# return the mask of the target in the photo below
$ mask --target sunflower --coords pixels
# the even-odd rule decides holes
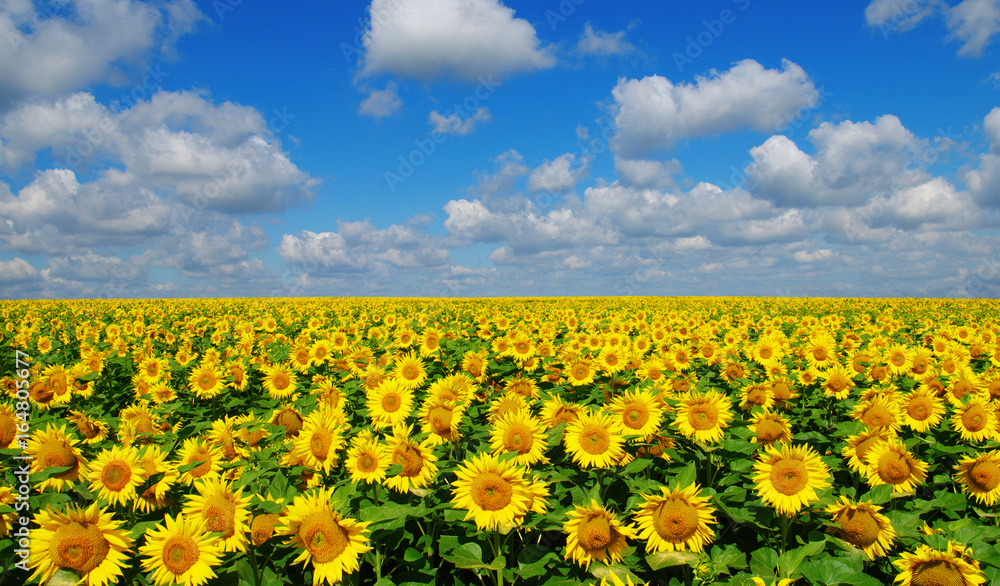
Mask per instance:
[[[659,430],[663,411],[657,406],[656,397],[647,391],[641,390],[628,390],[614,400],[610,407],[611,411],[617,415],[620,420],[623,432],[644,437],[648,437]]]
[[[452,504],[456,507],[467,511],[464,520],[474,519],[477,527],[481,530],[501,529],[512,525],[528,511],[529,506],[523,468],[501,461],[493,455],[484,453],[474,456],[460,465],[456,474],[458,480],[454,481]]]
[[[714,540],[714,531],[708,526],[716,523],[714,508],[709,503],[711,497],[699,495],[700,488],[693,483],[685,487],[678,487],[672,490],[665,487],[661,487],[662,495],[640,495],[644,500],[634,517],[638,530],[638,538],[647,540],[646,552],[655,552],[689,551],[697,553]]]
[[[966,493],[971,495],[980,503],[987,506],[993,506],[1000,498],[1000,451],[995,450],[976,456],[964,456],[960,462],[955,466],[956,476]]]
[[[287,399],[293,396],[297,388],[294,370],[283,364],[273,364],[262,369],[264,376],[263,381],[263,387],[271,397],[280,400]]]
[[[861,422],[869,429],[887,428],[897,432],[900,426],[898,406],[891,400],[883,396],[869,400],[865,400],[858,404],[852,412],[852,418]]]
[[[562,526],[567,535],[565,558],[570,560],[587,569],[592,561],[596,560],[609,565],[616,562],[621,562],[629,549],[627,539],[635,539],[635,529],[622,523],[616,516],[596,501],[591,500],[590,505],[583,507],[576,505],[575,510],[568,513],[569,520]]]
[[[403,423],[410,414],[413,403],[413,393],[396,378],[384,380],[376,390],[368,394],[367,406],[372,420],[372,425],[377,428],[394,427]]]
[[[376,440],[371,430],[365,428],[353,439],[345,461],[345,467],[351,475],[352,482],[357,483],[363,481],[369,484],[374,483],[380,483],[385,480],[387,470],[390,464],[390,457],[385,446]]]
[[[716,443],[722,440],[729,421],[733,418],[728,397],[717,391],[711,390],[704,393],[692,392],[682,398],[677,410],[675,424],[682,435],[704,444]]]
[[[543,401],[540,417],[547,429],[551,429],[562,423],[570,424],[577,420],[578,416],[583,412],[583,407],[574,403],[565,402],[558,394],[553,393],[547,400]]]
[[[754,407],[761,407],[768,410],[774,406],[774,398],[769,385],[761,383],[746,386],[742,389],[739,407],[744,411],[752,409]]]
[[[219,475],[222,468],[223,454],[219,448],[211,446],[208,442],[194,438],[187,438],[178,452],[178,460],[175,465],[179,469],[187,467],[191,468],[180,473],[180,480],[190,486],[200,479],[207,479]]]
[[[462,370],[478,381],[482,382],[487,377],[487,355],[485,351],[477,353],[470,350],[464,353],[461,365]]]
[[[316,410],[305,419],[302,429],[293,441],[292,452],[302,464],[314,471],[329,474],[337,460],[337,451],[343,446],[344,442],[340,426],[333,416],[333,412],[326,410]]]
[[[854,386],[850,372],[845,368],[839,364],[834,364],[819,375],[822,382],[822,388],[825,395],[833,397],[838,400],[844,400],[849,396]]]
[[[816,491],[822,490],[831,486],[829,469],[810,446],[782,445],[780,452],[772,446],[765,447],[766,453],[754,464],[755,474],[753,478],[758,495],[781,514],[792,517],[804,506],[819,499]]]
[[[114,446],[109,449],[104,449],[89,465],[86,477],[90,482],[90,489],[96,493],[98,497],[105,500],[110,504],[126,505],[137,498],[136,489],[143,481],[142,476],[143,470],[139,463],[138,449],[130,446]]]
[[[46,583],[60,569],[71,570],[78,578],[80,583],[89,586],[99,586],[118,582],[129,563],[129,551],[132,546],[132,540],[128,534],[106,509],[99,509],[96,502],[85,509],[71,505],[62,513],[48,507],[34,516],[34,522],[39,526],[31,531],[28,566],[35,570],[29,580],[36,580],[41,584]]]
[[[162,522],[146,533],[146,543],[138,549],[143,558],[141,564],[143,571],[152,572],[152,579],[157,586],[166,586],[172,584],[182,584],[190,586],[198,586],[217,576],[212,568],[219,565],[223,550],[217,539],[207,532],[203,522],[199,519],[187,518],[182,514],[175,517],[167,514]]]
[[[436,445],[448,442],[456,442],[462,437],[459,428],[464,411],[464,405],[459,405],[455,401],[444,399],[436,399],[429,396],[424,402],[419,412],[418,419],[421,424],[421,431],[428,434],[428,439]]]
[[[70,410],[66,419],[73,423],[78,433],[83,437],[85,442],[89,444],[100,443],[107,439],[110,429],[108,424],[100,420],[92,418],[83,411],[75,410]],[[0,434],[0,445],[2,445],[2,434]]]
[[[648,380],[654,383],[662,380],[667,376],[665,371],[669,370],[665,361],[661,358],[657,356],[650,356],[635,371],[635,375],[642,380]]]
[[[590,384],[593,382],[596,372],[593,362],[589,359],[585,357],[578,357],[570,361],[565,371],[566,381],[573,386],[581,386]]]
[[[146,513],[166,507],[171,503],[166,496],[167,492],[178,479],[178,474],[173,466],[167,462],[167,456],[158,445],[150,445],[145,447],[139,458],[139,464],[143,470],[142,475],[143,482],[148,481],[153,475],[162,474],[161,478],[139,494],[132,504],[136,510]]]
[[[777,412],[772,412],[765,408],[754,416],[748,428],[755,435],[751,438],[751,442],[770,446],[777,442],[785,444],[791,443],[792,439],[790,425],[789,421]]]
[[[896,533],[887,517],[880,512],[883,508],[866,501],[851,503],[847,497],[841,496],[839,502],[827,507],[826,512],[830,514],[836,524],[829,529],[831,533],[861,550],[869,560],[873,560],[877,557],[886,556],[896,537]]]
[[[296,437],[303,427],[304,420],[300,412],[292,406],[287,405],[279,410],[274,411],[269,421],[270,425],[280,426],[284,428],[286,437]]]
[[[927,464],[913,457],[902,442],[895,438],[875,444],[868,453],[866,457],[867,467],[864,471],[868,485],[873,486],[885,484],[892,485],[896,492],[908,492],[913,490],[916,485],[923,483],[926,478]]]
[[[402,388],[411,390],[419,387],[426,380],[426,370],[423,361],[411,352],[398,355],[394,358],[395,370],[395,379]]]
[[[991,404],[988,397],[978,396],[970,399],[966,404],[956,408],[951,420],[953,428],[958,431],[962,439],[967,442],[977,442],[995,438],[997,434],[997,416],[995,407]]]
[[[901,406],[902,418],[902,423],[908,426],[915,431],[922,433],[939,424],[945,413],[944,405],[936,393],[924,388],[916,388],[902,398]]]
[[[281,517],[282,524],[276,530],[276,534],[289,536],[285,543],[302,550],[294,562],[311,563],[313,570],[312,585],[317,585],[323,582],[331,585],[341,582],[345,576],[359,570],[359,557],[372,549],[368,544],[368,523],[342,517],[332,506],[333,489],[321,488],[315,492],[297,496]]]
[[[437,458],[433,453],[433,445],[429,442],[416,442],[410,438],[413,426],[398,426],[393,429],[393,435],[388,438],[386,448],[390,455],[393,464],[401,464],[401,470],[398,475],[389,478],[384,482],[389,488],[403,493],[407,492],[412,488],[420,488],[427,485],[437,473]]]
[[[914,553],[903,552],[893,563],[900,571],[894,581],[902,586],[926,586],[937,585],[978,586],[986,583],[986,578],[980,570],[979,562],[973,558],[971,550],[949,541],[946,551],[936,550],[927,545],[920,545]]]
[[[188,385],[190,390],[199,398],[209,398],[217,396],[225,387],[224,375],[217,365],[203,360],[201,364],[192,370],[188,377]]]
[[[574,462],[582,466],[588,467],[609,468],[619,460],[625,452],[622,448],[623,440],[621,426],[609,413],[589,411],[585,413],[581,413],[576,421],[567,426],[563,438],[567,450],[572,456]]]
[[[492,400],[488,409],[487,416],[489,423],[493,424],[500,419],[510,413],[515,413],[529,410],[530,402],[524,397],[516,393],[510,392],[505,392]]]
[[[547,463],[544,453],[547,448],[546,435],[540,421],[533,417],[526,411],[510,412],[494,423],[490,434],[491,448],[493,455],[499,455],[506,452],[515,452],[514,462],[520,465],[529,466],[539,462]]]
[[[49,422],[44,431],[35,431],[27,443],[26,455],[31,456],[30,465],[31,472],[40,472],[50,467],[70,467],[65,471],[51,476],[35,486],[36,490],[44,491],[50,488],[60,492],[76,482],[79,478],[84,461],[76,447],[77,441],[75,437],[67,433],[65,423],[58,428]]]
[[[198,494],[189,496],[182,511],[188,519],[201,519],[209,532],[221,533],[220,540],[223,551],[228,552],[246,551],[248,523],[250,519],[249,505],[251,497],[243,497],[242,487],[234,492],[230,484],[220,477],[215,477],[207,480],[198,481],[195,486]]]
[[[805,356],[810,366],[820,369],[824,369],[836,364],[836,342],[834,338],[825,333],[814,333],[805,349]]]

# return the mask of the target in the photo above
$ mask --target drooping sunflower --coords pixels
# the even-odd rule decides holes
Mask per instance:
[[[480,530],[488,530],[504,528],[512,525],[528,511],[528,497],[523,468],[500,460],[491,454],[482,453],[474,456],[462,463],[456,473],[458,479],[452,486],[453,495],[452,502],[455,507],[467,510],[465,520],[473,519]]]
[[[353,439],[345,461],[345,467],[351,475],[353,482],[380,483],[385,479],[387,470],[390,464],[390,456],[385,446],[375,438],[370,429],[364,429]]]
[[[710,504],[710,497],[699,495],[700,487],[693,483],[685,487],[678,487],[672,490],[666,487],[661,487],[662,495],[640,495],[644,499],[634,517],[638,530],[638,538],[647,540],[646,552],[655,552],[690,551],[697,553],[714,540],[714,531],[708,526],[715,524],[714,509]]]
[[[464,412],[465,404],[459,404],[452,400],[444,399],[437,399],[429,396],[424,402],[418,413],[418,419],[421,424],[421,431],[428,434],[428,439],[437,445],[449,442],[456,442],[462,437],[459,428]]]
[[[270,424],[273,425],[284,427],[286,437],[295,437],[301,431],[304,421],[301,413],[291,405],[287,405],[279,410],[275,410],[269,420]]]
[[[343,427],[335,420],[332,410],[316,410],[305,419],[302,429],[293,441],[292,452],[303,465],[315,471],[329,474],[338,458],[337,452],[344,444],[344,439],[341,432]]]
[[[89,465],[86,477],[90,482],[90,488],[102,499],[111,504],[125,505],[134,501],[137,497],[136,489],[142,482],[143,469],[139,462],[139,454],[137,449],[131,446],[116,446],[103,450]]]
[[[393,429],[393,433],[387,440],[387,448],[393,464],[400,464],[402,468],[398,475],[387,478],[384,484],[395,491],[403,493],[408,492],[412,488],[420,488],[426,486],[438,472],[437,459],[433,452],[433,445],[428,441],[417,442],[410,438],[413,426],[398,426]]]
[[[91,417],[82,411],[76,410],[70,410],[66,417],[66,419],[73,423],[77,431],[83,438],[86,443],[93,444],[102,442],[108,437],[110,429],[108,424],[98,419]],[[2,445],[2,433],[0,433],[0,445]]]
[[[133,504],[136,510],[146,513],[166,507],[171,503],[167,498],[167,492],[179,478],[174,466],[167,462],[167,454],[163,452],[158,445],[147,445],[139,456],[139,464],[143,471],[142,476],[143,482],[149,480],[153,475],[163,473],[161,478],[138,495]]]
[[[944,405],[939,397],[933,392],[924,388],[916,388],[903,397],[901,405],[902,423],[908,426],[915,431],[922,433],[939,424],[945,413]]]
[[[220,449],[212,446],[206,441],[195,438],[187,438],[178,452],[178,460],[174,465],[178,468],[197,464],[195,467],[180,473],[180,480],[185,484],[190,486],[200,479],[206,479],[219,475],[222,469],[223,455]]]
[[[499,455],[506,452],[515,452],[514,462],[520,465],[529,466],[539,462],[548,462],[544,455],[547,446],[546,437],[542,424],[527,411],[518,411],[506,415],[494,423],[490,433],[491,449],[494,455]]]
[[[283,364],[275,364],[266,366],[262,370],[264,375],[263,384],[264,388],[271,397],[280,400],[286,399],[293,396],[297,388],[294,370]]]
[[[96,502],[85,509],[71,505],[62,513],[48,507],[34,515],[34,522],[39,526],[31,531],[28,566],[34,570],[30,579],[44,585],[60,569],[72,570],[85,586],[100,586],[118,582],[127,566],[132,540],[126,531],[107,509],[99,509]]]
[[[711,390],[704,393],[692,392],[682,398],[677,408],[675,423],[681,434],[698,442],[707,444],[716,443],[722,440],[729,422],[733,417],[730,407],[729,398],[717,391]]]
[[[745,411],[758,407],[766,409],[772,408],[774,404],[774,399],[770,385],[762,383],[758,383],[745,386],[741,391],[739,407]]]
[[[588,411],[580,414],[576,421],[568,425],[563,436],[563,440],[567,450],[572,456],[574,462],[585,467],[609,468],[617,462],[624,454],[622,446],[624,442],[621,426],[611,414],[603,412]]]
[[[896,533],[889,519],[880,512],[883,508],[866,501],[851,503],[847,497],[841,496],[839,502],[827,507],[826,511],[837,525],[829,529],[831,533],[861,550],[869,560],[886,555],[896,537]]]
[[[956,476],[964,491],[983,505],[992,506],[1000,499],[1000,451],[995,450],[975,456],[964,456],[960,462],[955,466]]]
[[[583,407],[574,403],[570,403],[563,400],[560,395],[553,393],[547,400],[543,401],[540,417],[547,429],[551,429],[562,423],[570,424],[576,420],[583,411]]]
[[[897,432],[900,426],[899,408],[896,403],[884,397],[879,397],[871,400],[865,400],[858,404],[852,412],[852,418],[862,422],[869,429],[889,428]]]
[[[496,397],[491,402],[487,414],[488,421],[492,424],[510,413],[515,413],[529,410],[530,404],[527,398],[513,392],[506,392]]]
[[[628,390],[615,399],[610,406],[610,410],[616,414],[622,426],[623,432],[643,437],[647,437],[659,431],[663,412],[657,405],[656,396],[645,390]]]
[[[627,539],[635,539],[635,528],[623,523],[611,512],[596,501],[592,500],[589,505],[583,507],[576,505],[574,511],[568,512],[569,520],[562,526],[567,535],[565,558],[570,560],[587,569],[592,561],[596,560],[608,564],[622,561],[629,550]]]
[[[831,486],[829,469],[822,461],[817,453],[809,446],[782,445],[780,452],[772,446],[765,447],[765,452],[754,465],[755,473],[753,479],[756,484],[755,490],[762,499],[779,513],[792,518],[802,507],[819,499],[817,492]]]
[[[368,394],[368,399],[367,403],[373,426],[377,428],[394,427],[403,423],[410,414],[413,403],[413,393],[400,382],[398,378],[384,380],[376,390]]]
[[[875,444],[868,453],[866,457],[867,469],[864,470],[868,484],[874,486],[885,484],[892,485],[896,492],[908,492],[913,490],[915,486],[923,483],[926,478],[927,464],[913,457],[902,442],[895,438]]]
[[[756,414],[752,419],[748,428],[755,435],[751,438],[751,442],[766,445],[773,445],[775,442],[784,444],[791,443],[792,439],[790,422],[779,412],[774,412],[764,409]]]
[[[220,477],[197,481],[196,486],[197,493],[189,496],[183,507],[183,514],[189,519],[202,519],[208,532],[217,532],[222,534],[219,538],[222,549],[226,552],[246,551],[248,524],[250,520],[250,497],[244,497],[242,487],[234,491],[229,483]]]
[[[996,408],[990,402],[988,397],[976,396],[969,399],[967,403],[955,409],[951,419],[952,426],[965,442],[978,442],[989,439],[994,439],[997,435],[997,417]]]
[[[936,550],[927,545],[920,545],[914,553],[903,552],[893,563],[900,571],[894,581],[902,586],[929,586],[933,585],[980,586],[987,580],[980,570],[979,562],[973,558],[970,550],[961,545],[949,541],[946,551]]]
[[[16,415],[14,410],[11,406],[4,403],[0,403],[0,449],[6,449],[12,445],[18,435],[17,428],[21,422]]]
[[[226,384],[222,370],[216,364],[206,361],[202,361],[202,363],[191,371],[188,377],[188,385],[190,390],[199,398],[210,398],[216,396],[225,388]]]
[[[35,486],[36,490],[44,491],[50,488],[60,492],[75,483],[79,478],[84,461],[76,447],[78,442],[74,436],[67,433],[65,423],[57,428],[49,422],[44,431],[36,431],[30,436],[25,454],[32,457],[30,464],[31,472],[39,472],[51,467],[70,467],[65,471],[51,476]]]
[[[144,570],[152,573],[152,579],[157,586],[167,586],[173,584],[182,584],[186,586],[200,586],[216,576],[213,567],[220,565],[220,558],[223,552],[218,540],[205,530],[204,523],[199,519],[187,518],[182,514],[175,517],[167,514],[162,522],[157,524],[154,529],[146,533],[146,543],[138,549],[142,557],[141,565]]]
[[[426,379],[426,370],[422,360],[411,352],[397,355],[394,361],[395,369],[394,374],[394,378],[402,388],[411,390],[419,387]]]

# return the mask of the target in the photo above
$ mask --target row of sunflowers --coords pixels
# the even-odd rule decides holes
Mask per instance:
[[[700,298],[307,299],[0,301],[0,558],[6,561],[0,584],[214,584],[268,586],[283,584],[684,584],[1000,585],[1000,305],[993,301]]]

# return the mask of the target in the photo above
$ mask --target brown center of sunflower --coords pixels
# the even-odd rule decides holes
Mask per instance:
[[[889,484],[900,484],[906,481],[909,477],[911,473],[911,466],[907,459],[902,454],[892,451],[884,453],[879,459],[878,464],[878,476],[885,482]]]
[[[980,461],[972,466],[969,470],[968,477],[973,488],[980,492],[987,492],[991,491],[1000,485],[1000,465],[993,461]]]
[[[857,459],[865,463],[868,452],[879,442],[883,440],[882,436],[876,435],[864,440],[857,444],[855,451]]]
[[[199,381],[199,385],[202,390],[206,390],[210,389],[214,385],[215,381],[214,377],[207,373],[205,373],[200,377]]]
[[[691,407],[689,411],[689,417],[690,425],[695,429],[701,431],[715,428],[718,423],[719,417],[718,409],[713,405],[709,403],[701,403]]]
[[[806,488],[808,481],[808,472],[804,462],[797,459],[787,458],[783,458],[773,464],[770,473],[770,480],[775,489],[779,492],[785,495],[796,495]]]
[[[880,529],[878,522],[869,511],[858,509],[849,509],[840,513],[836,519],[839,524],[839,537],[859,548],[865,548],[873,544],[877,541]]]
[[[279,391],[285,390],[290,384],[291,380],[287,373],[283,372],[276,372],[271,379],[271,383],[273,387]]]
[[[481,509],[491,511],[501,510],[510,504],[513,496],[513,484],[495,472],[482,472],[471,481],[471,495],[473,500]]]
[[[608,547],[612,542],[614,538],[614,529],[611,525],[608,518],[602,513],[590,514],[584,517],[579,524],[577,534],[579,545],[588,552],[599,551]]]
[[[191,464],[195,462],[204,462],[188,472],[192,477],[197,478],[209,473],[211,470],[211,455],[201,447],[198,451],[191,455],[187,463]]]
[[[616,354],[610,353],[605,356],[605,363],[610,366],[614,366],[618,364],[620,358]]]
[[[402,468],[399,476],[410,477],[414,477],[420,474],[423,467],[423,460],[419,452],[412,445],[404,444],[395,450],[393,456],[393,463],[401,464]]]
[[[101,430],[90,420],[84,420],[77,424],[77,428],[85,438],[92,439],[98,436]],[[2,437],[0,437],[0,445],[2,445]]]
[[[573,367],[572,372],[574,378],[578,380],[582,380],[586,378],[589,373],[589,368],[585,365],[579,363]]]
[[[327,459],[332,442],[332,433],[323,427],[318,427],[314,429],[310,439],[310,453],[317,459],[322,461]]]
[[[976,404],[965,410],[961,417],[962,423],[966,430],[973,432],[978,432],[985,428],[988,416],[984,406]]]
[[[104,537],[102,532],[96,524],[72,521],[61,525],[54,532],[49,548],[49,555],[56,566],[73,569],[82,574],[87,574],[99,566],[105,559],[110,550],[110,545]]]
[[[297,434],[302,428],[303,419],[294,411],[286,410],[280,413],[277,419],[277,423],[285,428],[288,435],[292,436]]]
[[[6,413],[0,413],[0,448],[6,448],[15,439],[16,431],[16,422],[14,417]]]
[[[416,380],[419,375],[419,370],[416,365],[411,364],[407,364],[402,370],[402,377],[410,381]]]
[[[222,532],[225,539],[234,535],[235,503],[231,500],[231,496],[227,494],[216,494],[206,500],[205,506],[202,511],[202,515],[206,523],[206,527],[213,532]]]
[[[280,516],[277,514],[263,514],[255,517],[251,524],[251,539],[254,544],[258,546],[263,544],[274,535],[274,529],[280,522]]]
[[[305,547],[313,557],[314,564],[331,562],[337,559],[350,543],[349,536],[343,527],[339,525],[330,512],[326,511],[320,511],[309,515],[303,519],[299,529],[299,535]]]
[[[606,453],[611,443],[611,438],[609,432],[602,425],[590,424],[581,431],[579,442],[583,450],[593,455],[602,455]]]
[[[827,356],[827,351],[823,348],[817,348],[812,351],[813,359],[820,361],[826,360]]]
[[[516,352],[520,354],[526,354],[530,347],[529,342],[520,341],[515,343],[514,347]]]
[[[767,398],[767,394],[763,388],[755,387],[748,390],[746,398],[746,403],[753,405],[762,405],[766,403]]]
[[[899,352],[894,352],[890,357],[890,361],[894,366],[899,367],[905,364],[906,360],[906,356]]]
[[[632,429],[641,429],[650,420],[650,414],[648,409],[643,405],[639,403],[632,403],[628,405],[624,411],[623,423],[628,427]]]
[[[401,397],[397,393],[391,392],[385,394],[382,399],[381,406],[383,410],[388,413],[394,413],[399,409],[402,403]]]
[[[912,399],[907,406],[907,412],[912,419],[919,421],[923,421],[929,417],[930,417],[933,410],[933,403],[929,398],[921,396]]]
[[[181,534],[172,536],[164,543],[162,552],[163,564],[167,570],[177,576],[182,575],[197,563],[200,557],[200,551],[198,545],[191,536]]]
[[[870,429],[885,427],[889,425],[895,418],[893,413],[881,404],[876,404],[865,410],[862,419],[863,423]]]
[[[768,347],[765,347],[760,350],[760,357],[766,360],[770,358],[773,354],[773,353],[772,349]]]
[[[358,457],[357,464],[358,470],[363,473],[371,473],[377,470],[378,466],[378,459],[370,452],[364,452]]]
[[[126,462],[119,460],[113,460],[104,466],[101,473],[101,481],[103,486],[109,490],[115,492],[121,491],[128,485],[132,475],[132,469]]]
[[[834,374],[827,382],[827,387],[833,392],[837,393],[843,390],[847,385],[847,381],[843,377],[838,374]]]
[[[730,364],[726,369],[726,373],[729,378],[742,378],[745,374],[744,370],[741,365],[737,364]]]
[[[73,468],[64,473],[56,477],[61,478],[77,470],[79,463],[68,444],[63,441],[50,441],[44,443],[39,449],[37,458],[42,468],[55,467],[70,466]]]
[[[435,433],[440,434],[450,433],[452,421],[454,414],[450,408],[442,405],[438,405],[431,409],[428,414],[428,420]]]
[[[757,438],[762,442],[768,443],[773,442],[780,438],[784,435],[785,429],[783,424],[773,419],[763,419],[756,427]]]
[[[660,538],[673,543],[686,541],[697,532],[699,522],[697,510],[683,499],[669,498],[657,505],[652,514],[653,526]]]
[[[569,424],[577,420],[577,416],[576,412],[568,408],[560,406],[556,410],[554,414],[552,415],[550,425],[554,427],[561,423],[565,423]]]
[[[911,584],[915,586],[962,586],[968,583],[963,576],[961,570],[953,563],[947,560],[931,560],[917,563],[915,567],[911,570],[912,575]]]

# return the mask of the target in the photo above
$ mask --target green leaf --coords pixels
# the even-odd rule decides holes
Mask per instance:
[[[673,486],[683,488],[695,482],[697,474],[697,469],[694,462],[690,462],[679,472],[675,476],[673,482]]]
[[[783,578],[791,578],[797,571],[805,559],[815,555],[822,551],[825,546],[826,541],[816,541],[786,552],[779,557],[778,564]]]
[[[656,553],[647,554],[646,560],[651,569],[655,571],[662,568],[683,565],[692,565],[698,561],[699,556],[691,552],[658,552]]]
[[[619,474],[627,476],[635,474],[642,471],[652,464],[652,460],[648,458],[637,458],[624,467]]]
[[[772,578],[776,577],[775,569],[777,568],[779,556],[775,550],[770,548],[760,548],[751,553],[749,564],[750,569],[753,574],[762,578]]]

